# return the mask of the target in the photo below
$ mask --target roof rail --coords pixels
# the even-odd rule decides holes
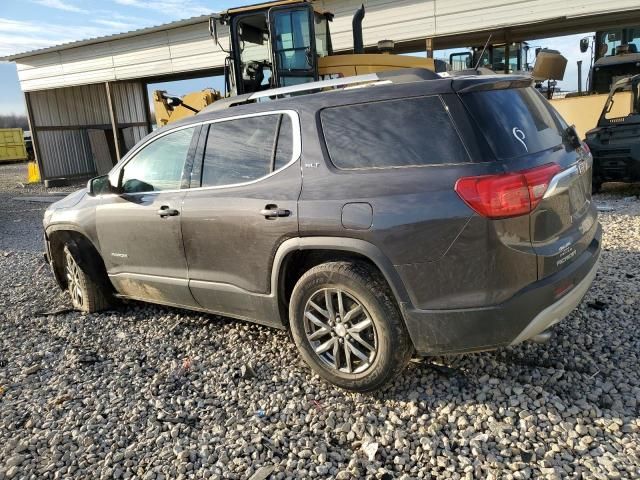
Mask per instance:
[[[272,89],[220,99],[203,109],[200,113],[217,111],[263,99],[297,93],[309,93],[327,88],[333,88],[344,87],[345,89],[356,88],[361,85],[380,85],[394,83],[403,83],[444,78],[437,73],[423,68],[412,68],[380,72],[305,83],[291,86]]]
[[[256,92],[250,95],[248,100],[256,100],[260,98],[278,96],[296,93],[309,92],[309,91],[332,87],[339,87],[362,83],[368,83],[377,82],[382,80],[376,73],[339,78],[306,83]]]

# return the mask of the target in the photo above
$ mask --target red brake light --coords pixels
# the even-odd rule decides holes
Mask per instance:
[[[561,169],[559,165],[552,163],[531,169],[512,173],[470,177],[464,177],[457,180],[454,189],[466,204],[482,216],[494,219],[512,217],[527,214],[534,210],[543,197],[551,180]]]

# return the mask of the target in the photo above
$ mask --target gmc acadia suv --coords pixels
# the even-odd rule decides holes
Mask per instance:
[[[108,307],[114,296],[215,313],[289,330],[304,360],[323,378],[351,391],[376,390],[402,370],[412,354],[429,355],[487,350],[549,335],[546,330],[576,307],[595,278],[602,232],[591,196],[592,159],[588,149],[524,76],[441,76],[428,72],[405,71],[321,82],[221,100],[205,112],[147,135],[105,176],[92,179],[87,187],[52,205],[44,217],[47,256],[59,285],[69,291],[74,307],[90,313]],[[310,87],[317,89],[303,96],[290,94]],[[341,81],[346,88],[323,91]]]

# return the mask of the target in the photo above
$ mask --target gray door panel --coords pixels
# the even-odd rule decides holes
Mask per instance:
[[[187,268],[182,242],[180,215],[160,217],[159,210],[165,206],[180,211],[185,192],[152,192],[141,194],[128,194],[107,196],[97,210],[97,233],[107,270],[114,285],[119,292],[124,295],[156,302],[196,306],[187,286]]]
[[[227,304],[237,305],[236,299],[228,298],[236,296],[242,291],[262,295],[270,293],[271,264],[278,246],[285,240],[298,235],[297,202],[301,187],[301,176],[299,163],[297,162],[272,176],[252,184],[221,189],[209,188],[189,191],[185,197],[182,213],[182,228],[192,294],[202,307],[222,312]],[[268,208],[286,210],[289,215],[267,219],[263,210]],[[247,300],[243,316],[250,317],[257,307],[263,305],[263,301],[252,302]]]

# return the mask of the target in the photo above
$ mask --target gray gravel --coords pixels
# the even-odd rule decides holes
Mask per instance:
[[[13,163],[11,164],[0,164],[0,250],[35,251],[42,251],[42,217],[48,205],[46,203],[23,201],[20,197],[33,197],[39,195],[45,195],[60,194],[66,192],[71,192],[82,186],[83,182],[66,187],[47,189],[41,184],[26,185],[27,173],[27,163]]]
[[[4,246],[0,250],[0,437],[0,478],[255,478],[469,478],[640,478],[640,202],[625,189],[598,196],[598,201],[611,209],[600,216],[605,228],[603,263],[594,285],[580,307],[557,328],[549,345],[525,344],[492,352],[414,362],[389,389],[371,396],[346,393],[323,382],[305,367],[286,333],[223,318],[134,303],[104,314],[84,315],[70,311],[66,297],[58,291],[38,254]],[[4,214],[3,223],[19,216]],[[35,225],[24,230],[35,235]]]

